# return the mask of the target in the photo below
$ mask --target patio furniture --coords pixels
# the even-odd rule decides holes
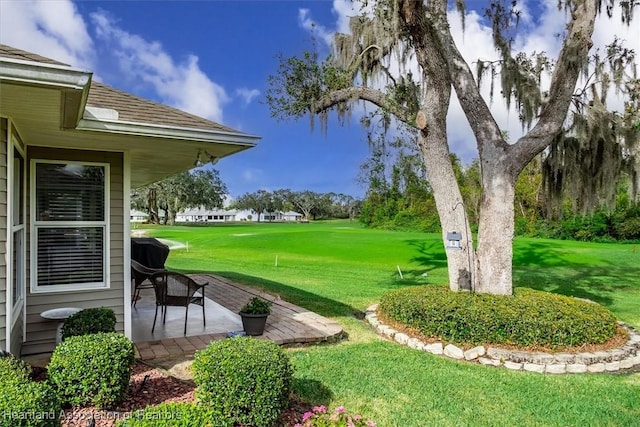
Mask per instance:
[[[185,314],[184,335],[186,335],[187,327],[189,304],[196,304],[202,306],[203,318],[203,325],[206,326],[204,289],[208,282],[200,284],[189,277],[183,274],[175,272],[166,271],[152,275],[150,280],[153,285],[156,297],[156,307],[152,329],[152,334],[154,330],[159,307],[161,307],[161,314],[163,317],[163,325],[166,320],[166,311],[168,306],[179,306],[186,308]]]
[[[166,271],[164,268],[151,268],[144,265],[133,259],[131,259],[131,276],[134,283],[134,293],[132,299],[132,304],[135,308],[138,299],[140,298],[140,291],[143,289],[153,289],[153,284],[148,279],[154,274]]]

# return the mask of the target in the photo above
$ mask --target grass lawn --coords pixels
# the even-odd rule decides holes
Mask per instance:
[[[640,426],[640,374],[545,375],[496,369],[458,362],[417,351],[383,340],[354,315],[378,300],[384,292],[406,286],[447,283],[446,261],[439,235],[368,230],[354,222],[337,221],[305,224],[248,224],[204,226],[143,226],[148,235],[184,243],[188,248],[172,250],[167,263],[168,267],[189,272],[212,272],[257,287],[340,322],[350,338],[340,343],[289,349],[296,373],[295,391],[303,398],[313,403],[340,406],[378,422],[379,426],[529,425],[534,426],[603,425]],[[515,243],[514,281],[516,285],[592,299],[607,307],[626,322],[640,329],[640,253],[633,253],[633,245],[599,244],[537,239],[517,239]]]

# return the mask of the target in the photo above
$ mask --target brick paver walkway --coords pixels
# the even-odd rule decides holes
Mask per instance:
[[[205,288],[205,296],[209,298],[233,312],[237,313],[244,304],[251,298],[257,295],[273,302],[271,313],[268,318],[264,334],[258,338],[271,340],[280,345],[285,344],[327,341],[339,337],[342,333],[342,327],[336,322],[280,299],[234,282],[220,276],[208,275],[189,275],[198,281],[208,281],[210,285]],[[136,349],[136,358],[143,360],[161,359],[169,357],[186,356],[191,356],[196,350],[204,348],[212,340],[226,339],[226,334],[208,334],[196,336],[188,336],[135,343]]]

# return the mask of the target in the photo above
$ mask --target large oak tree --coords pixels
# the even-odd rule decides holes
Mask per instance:
[[[325,61],[318,61],[316,53],[305,53],[302,57],[282,58],[279,72],[271,77],[267,99],[274,117],[281,119],[306,116],[319,117],[325,127],[329,111],[337,111],[342,119],[350,114],[355,104],[364,101],[378,107],[383,115],[416,129],[416,142],[424,162],[441,221],[443,242],[447,242],[447,231],[462,231],[461,250],[446,249],[451,290],[468,289],[483,293],[512,294],[512,274],[515,182],[519,174],[535,156],[552,146],[560,146],[569,137],[580,137],[579,129],[569,123],[568,113],[576,97],[576,85],[580,77],[589,75],[593,58],[590,54],[595,21],[603,2],[599,0],[560,0],[557,5],[565,11],[566,27],[561,30],[562,46],[557,58],[551,60],[541,55],[528,56],[511,51],[511,38],[518,30],[516,24],[519,18],[516,2],[498,0],[487,3],[486,18],[492,24],[494,44],[500,56],[498,65],[479,62],[476,71],[480,76],[488,69],[499,72],[503,97],[513,101],[528,131],[516,141],[510,142],[501,130],[480,90],[476,76],[454,42],[449,21],[447,0],[379,0],[363,3],[361,14],[351,19],[350,34],[336,34],[333,55]],[[450,156],[446,124],[453,89],[476,139],[482,185],[477,242],[475,248]],[[597,81],[622,86],[622,77],[626,66],[619,51],[600,60],[594,72],[603,77]],[[605,96],[592,87],[591,102],[580,106],[587,122],[595,104],[601,104]],[[629,23],[635,2],[622,0],[623,22]],[[552,70],[548,87],[542,88],[540,75],[546,70]],[[455,5],[464,17],[464,0],[455,0]],[[605,1],[606,11],[611,11],[612,1]],[[581,127],[592,134],[593,128]]]

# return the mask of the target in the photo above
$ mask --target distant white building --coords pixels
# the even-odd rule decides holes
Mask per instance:
[[[265,212],[260,214],[259,219],[260,222],[278,222],[301,221],[304,216],[296,212],[291,211],[287,212],[279,212]],[[247,221],[258,222],[258,215],[250,210],[244,210],[242,211],[238,211],[236,215],[236,221]]]
[[[130,222],[136,223],[140,223],[148,221],[149,217],[150,216],[146,213],[141,211],[131,209],[130,214]]]
[[[283,221],[300,221],[303,219],[303,215],[299,213],[293,211],[289,211],[287,212],[281,213],[281,217]]]
[[[232,222],[237,220],[236,218],[237,210],[208,210],[201,208],[196,209],[190,209],[180,212],[176,215],[176,222]]]

